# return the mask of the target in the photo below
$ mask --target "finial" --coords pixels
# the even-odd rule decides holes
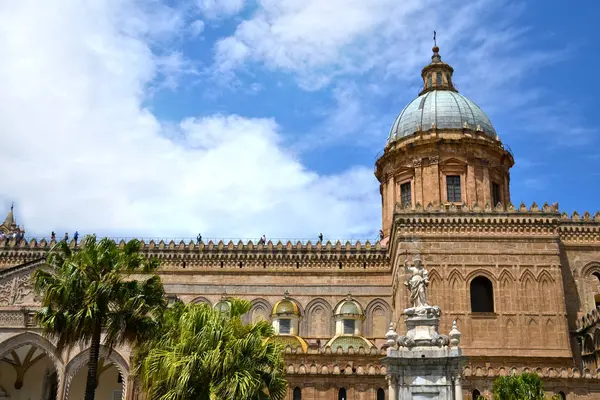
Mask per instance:
[[[439,54],[439,48],[437,45],[437,38],[436,40],[437,34],[435,30],[434,33],[434,38],[433,36],[434,42],[434,47],[432,48],[433,54],[432,58],[432,62],[440,62],[441,60],[441,58]]]
[[[10,208],[11,212],[12,212],[14,208],[14,202],[12,202],[11,205],[11,210]]]

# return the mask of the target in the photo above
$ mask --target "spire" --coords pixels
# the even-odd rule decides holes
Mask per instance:
[[[15,222],[13,210],[14,210],[14,203],[12,203],[8,214],[5,219],[4,223],[1,225],[5,227],[8,231],[11,227],[16,226],[16,222]]]
[[[430,64],[424,67],[421,74],[423,79],[424,85],[422,90],[419,95],[435,90],[448,90],[457,92],[452,82],[453,68],[449,65],[442,61],[437,44],[437,35],[435,30],[434,33],[434,46],[432,49],[433,53]]]

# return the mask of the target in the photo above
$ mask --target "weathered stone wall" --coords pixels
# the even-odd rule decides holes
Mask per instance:
[[[454,213],[408,212],[397,214],[394,227],[395,241],[392,245],[394,304],[397,319],[402,309],[408,305],[407,292],[403,286],[404,273],[403,268],[404,252],[420,253],[430,276],[430,302],[441,307],[443,311],[440,331],[449,331],[453,319],[457,319],[463,338],[461,345],[466,356],[511,357],[521,358],[520,363],[527,364],[527,357],[543,357],[547,365],[572,364],[563,291],[559,242],[557,233],[558,213],[537,215],[533,213],[505,212],[469,213],[463,211]],[[487,313],[472,313],[470,283],[480,275],[490,280],[493,287],[494,311]]]

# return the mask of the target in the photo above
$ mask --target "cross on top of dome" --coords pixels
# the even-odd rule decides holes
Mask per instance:
[[[453,68],[447,63],[443,62],[439,53],[439,48],[436,43],[436,33],[434,30],[434,46],[432,49],[433,53],[430,64],[424,67],[421,74],[424,82],[423,88],[419,95],[435,90],[447,90],[457,92],[457,91],[452,82]]]

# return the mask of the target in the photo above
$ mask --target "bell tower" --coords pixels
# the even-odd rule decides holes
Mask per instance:
[[[392,126],[383,154],[376,162],[375,174],[379,182],[382,199],[382,229],[386,238],[389,234],[394,210],[397,206],[404,208],[451,207],[459,208],[463,206],[495,207],[499,204],[505,205],[510,202],[510,169],[514,164],[513,154],[503,144],[486,114],[473,102],[459,93],[453,82],[454,69],[440,58],[439,48],[434,46],[430,64],[422,68],[423,88],[417,97],[404,108]]]

